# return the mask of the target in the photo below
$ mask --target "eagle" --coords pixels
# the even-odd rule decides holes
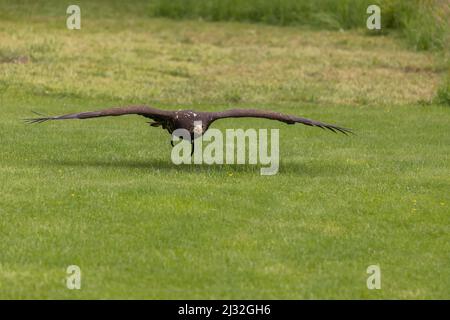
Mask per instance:
[[[215,112],[203,112],[191,110],[182,110],[174,111],[158,109],[144,105],[138,105],[134,106],[116,107],[101,110],[68,114],[57,116],[45,116],[36,112],[40,117],[36,118],[24,119],[28,123],[40,123],[52,120],[85,119],[111,116],[134,115],[139,115],[152,120],[148,123],[153,127],[160,127],[166,130],[171,134],[178,129],[183,129],[188,131],[190,135],[190,141],[192,145],[192,153],[194,145],[194,138],[203,135],[214,121],[227,118],[262,118],[272,120],[276,120],[290,125],[298,123],[305,125],[329,130],[335,133],[340,132],[344,134],[352,133],[352,130],[346,128],[292,115],[283,114],[278,112],[253,109],[233,109]],[[171,143],[173,147],[172,139]]]

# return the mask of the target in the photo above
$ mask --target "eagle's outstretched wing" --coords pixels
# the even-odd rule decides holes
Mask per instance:
[[[50,117],[46,116],[42,116],[38,118],[24,119],[29,123],[39,123],[51,120],[80,119],[84,119],[100,117],[113,116],[118,116],[132,114],[140,115],[149,118],[156,120],[163,120],[170,119],[173,115],[173,111],[162,110],[142,105],[140,106],[131,106],[110,108],[102,110],[97,111],[76,113]]]
[[[309,126],[313,126],[318,127],[323,129],[327,129],[334,132],[341,132],[345,134],[353,132],[349,129],[324,123],[317,121],[290,115],[283,114],[278,112],[259,110],[251,109],[233,109],[224,111],[211,113],[211,122],[215,121],[219,119],[228,118],[235,118],[246,117],[263,118],[267,119],[280,121],[288,124],[292,124],[299,123]]]

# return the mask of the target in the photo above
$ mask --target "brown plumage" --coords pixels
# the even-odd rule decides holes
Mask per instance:
[[[189,110],[168,111],[145,106],[129,106],[125,107],[110,108],[98,111],[69,114],[58,116],[49,117],[41,115],[39,118],[25,119],[29,123],[40,123],[51,120],[81,119],[85,119],[109,116],[118,116],[132,114],[136,114],[154,120],[150,125],[156,127],[160,126],[171,134],[177,129],[185,129],[191,134],[191,142],[193,142],[194,136],[198,136],[204,134],[208,129],[212,122],[220,119],[229,118],[239,118],[246,117],[261,118],[280,121],[289,124],[301,123],[308,126],[312,126],[330,130],[331,132],[352,133],[349,129],[312,120],[291,115],[288,115],[277,112],[251,109],[237,109],[215,112],[200,112]],[[203,127],[194,127],[194,121],[201,121]]]

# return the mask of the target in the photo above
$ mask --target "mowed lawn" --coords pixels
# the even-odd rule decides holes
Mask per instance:
[[[102,16],[102,11],[82,11],[82,30],[66,30],[64,6],[60,12],[37,11],[30,17],[8,2],[0,4],[0,283],[0,299],[30,298],[111,298],[194,299],[200,298],[271,299],[349,298],[356,299],[450,299],[450,218],[450,108],[432,103],[446,66],[438,53],[410,51],[395,35],[372,37],[361,31],[337,32],[237,23],[180,22],[136,16]],[[349,137],[299,125],[291,126],[259,119],[224,120],[213,124],[214,128],[280,128],[280,171],[275,176],[261,176],[257,165],[173,165],[170,159],[170,137],[165,131],[147,126],[145,118],[134,116],[26,125],[20,119],[34,116],[31,109],[51,115],[140,103],[171,109],[220,110],[233,107],[271,109],[349,127],[357,134]],[[82,290],[66,289],[66,267],[77,264],[82,270]],[[368,290],[366,268],[375,264],[381,266],[381,290]]]

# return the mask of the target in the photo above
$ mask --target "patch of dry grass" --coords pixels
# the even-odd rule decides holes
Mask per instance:
[[[121,100],[153,102],[164,104],[230,104],[234,103],[261,104],[271,101],[282,103],[312,103],[320,105],[389,105],[414,103],[431,100],[435,94],[444,70],[441,62],[431,53],[413,52],[407,50],[390,37],[368,37],[358,32],[322,32],[288,27],[282,28],[244,24],[189,22],[176,22],[159,19],[137,19],[132,21],[100,20],[84,20],[82,30],[70,31],[61,26],[57,27],[54,20],[37,20],[31,26],[24,22],[20,23],[5,21],[0,29],[1,53],[13,49],[21,56],[28,57],[31,62],[21,65],[6,63],[0,64],[3,82],[9,86],[44,94],[81,96],[85,97],[106,96]],[[397,84],[392,91],[392,84]]]

